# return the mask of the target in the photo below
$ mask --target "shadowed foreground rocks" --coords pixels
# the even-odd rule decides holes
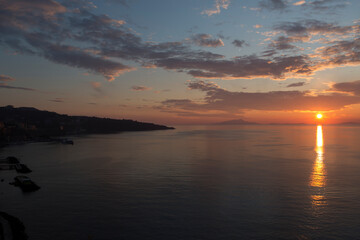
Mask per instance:
[[[0,212],[0,239],[3,240],[27,240],[28,238],[27,234],[25,232],[25,227],[24,225],[19,219],[4,212]]]

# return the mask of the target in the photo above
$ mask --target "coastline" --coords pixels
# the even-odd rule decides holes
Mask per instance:
[[[122,132],[143,131],[166,130],[175,129],[172,127],[151,123],[142,122],[126,119],[116,119],[82,116],[72,116],[41,110],[34,108],[22,107],[16,108],[12,106],[7,106],[5,107],[0,107],[0,148],[10,145],[16,145],[37,142],[59,142],[66,141],[67,137],[91,134],[114,134]],[[66,143],[71,145],[71,140]]]
[[[51,142],[56,143],[60,143],[64,140],[71,139],[71,137],[76,137],[89,135],[94,134],[116,134],[124,132],[138,132],[145,131],[143,132],[152,131],[169,130],[173,130],[176,128],[172,127],[168,127],[164,126],[165,128],[160,129],[156,129],[136,130],[114,131],[110,132],[109,131],[101,132],[84,132],[80,133],[63,135],[59,136],[55,135],[55,136],[40,137],[28,139],[29,140],[0,141],[0,149],[3,148],[10,146],[23,145],[31,143],[38,143],[42,142],[51,143]]]

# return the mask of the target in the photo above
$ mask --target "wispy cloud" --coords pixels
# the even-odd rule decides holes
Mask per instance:
[[[244,41],[246,40],[241,40],[235,39],[232,43],[233,45],[240,48],[246,46],[250,46]]]
[[[333,90],[335,91],[351,93],[355,95],[360,96],[360,80],[356,80],[358,81],[348,82],[337,83],[331,86],[333,87],[329,90]]]
[[[355,33],[359,30],[359,26],[356,25],[352,26],[340,26],[335,24],[317,20],[311,19],[301,21],[293,22],[284,22],[276,25],[275,30],[283,32],[290,36],[297,36],[310,37],[316,35],[341,35],[346,34]]]
[[[134,91],[147,91],[153,89],[151,87],[141,86],[133,86],[130,88]]]
[[[305,85],[307,83],[305,82],[297,82],[295,83],[289,84],[285,87],[300,87]]]
[[[1,8],[9,11],[16,12],[20,15],[25,16],[29,13],[36,9],[36,13],[33,13],[49,19],[55,15],[59,13],[63,13],[67,10],[64,6],[57,2],[53,0],[31,1],[32,2],[25,0],[13,0],[9,1],[3,0],[2,2],[2,6]]]
[[[100,94],[104,94],[102,87],[102,86],[101,82],[92,82],[90,83],[92,88],[95,92],[96,92]]]
[[[111,3],[115,3],[120,4],[126,7],[129,7],[130,1],[131,0],[105,0]]]
[[[224,45],[223,41],[219,38],[220,39],[212,38],[213,37],[209,34],[197,34],[193,36],[192,37],[192,42],[199,46],[208,47],[217,47],[224,46]]]
[[[106,59],[101,57],[95,56],[83,50],[76,47],[64,45],[58,45],[42,43],[41,39],[32,39],[33,45],[37,45],[38,49],[43,51],[39,54],[52,61],[63,64],[75,67],[83,68],[103,75],[108,81],[112,81],[118,76],[125,72],[135,70],[135,68],[127,66],[117,62]]]
[[[282,0],[261,0],[259,4],[260,8],[264,9],[275,10],[284,10],[287,6],[287,5],[286,1]]]
[[[8,85],[8,81],[9,82],[15,81],[15,78],[5,75],[0,75],[0,88],[13,90],[17,90],[32,91],[36,91],[36,89],[23,87],[19,87]]]
[[[297,6],[305,4],[307,2],[305,0],[301,0],[299,1],[298,1],[294,3],[292,4],[296,6]]]
[[[282,11],[291,7],[291,6],[300,7],[313,11],[324,11],[333,10],[345,7],[348,4],[346,0],[311,0],[305,1],[307,0],[302,0],[295,2],[291,4],[291,2],[284,0],[264,0],[260,1],[259,6],[259,8],[264,9],[276,11]]]
[[[32,88],[20,87],[10,86],[5,83],[0,83],[0,88],[6,89],[17,90],[33,91],[35,91],[37,90]]]
[[[306,1],[306,3],[300,5],[302,6],[302,7],[316,11],[325,11],[338,9],[343,8],[349,3],[345,0],[313,0],[311,1]]]
[[[209,16],[212,16],[214,14],[219,14],[221,11],[221,9],[227,9],[230,4],[230,0],[215,0],[214,8],[205,10],[201,12],[201,14],[205,14]]]
[[[267,45],[268,49],[262,53],[264,57],[270,57],[279,54],[284,54],[280,51],[287,51],[291,53],[296,54],[303,49],[299,47],[299,43],[314,44],[320,42],[325,45],[316,49],[312,49],[313,53],[307,54],[311,59],[310,65],[313,65],[313,72],[324,68],[331,67],[356,64],[358,61],[357,53],[358,55],[359,49],[358,40],[353,36],[357,36],[360,30],[360,26],[356,24],[348,26],[341,26],[333,23],[329,23],[317,20],[310,19],[296,22],[285,22],[277,24],[274,28],[273,36],[277,36],[274,39],[268,38],[272,41]],[[343,55],[344,61],[334,61],[330,62],[325,60],[341,54]],[[349,56],[350,52],[348,47],[352,47],[353,51],[351,59]]]
[[[168,69],[178,69],[189,70],[188,74],[198,78],[238,79],[239,78],[255,78],[259,77],[284,78],[284,74],[299,74],[308,75],[313,72],[312,66],[309,63],[308,57],[303,55],[297,56],[283,56],[269,59],[258,57],[254,55],[244,56],[229,60],[196,59],[186,59],[176,58],[164,60],[159,60],[156,64],[161,67]]]
[[[64,101],[64,99],[62,98],[53,98],[55,99],[50,99],[49,101],[57,103],[63,103]]]
[[[6,82],[9,81],[13,81],[16,80],[12,77],[5,75],[0,75],[0,81]]]

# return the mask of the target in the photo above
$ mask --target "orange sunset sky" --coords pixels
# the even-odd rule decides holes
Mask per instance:
[[[206,124],[238,119],[261,123],[316,123],[316,113],[323,113],[322,123],[360,122],[360,1],[354,0],[235,0],[154,0],[106,0],[102,1],[70,0],[0,0],[0,105],[25,106],[67,114],[131,119],[170,125],[183,124]]]

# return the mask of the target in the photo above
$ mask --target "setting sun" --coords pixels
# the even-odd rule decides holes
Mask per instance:
[[[320,113],[319,113],[316,115],[317,119],[322,119],[323,117],[324,116]]]

